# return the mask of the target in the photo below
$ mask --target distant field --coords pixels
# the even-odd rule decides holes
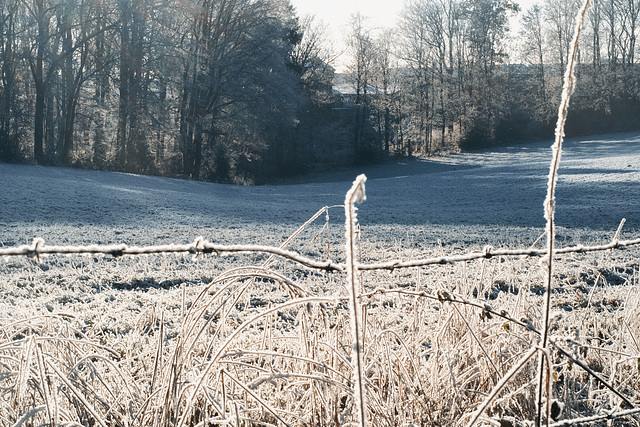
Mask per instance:
[[[227,256],[156,255],[116,258],[105,256],[51,256],[36,260],[14,257],[0,259],[0,425],[19,425],[20,416],[35,426],[54,420],[61,425],[145,426],[150,425],[343,425],[354,420],[351,348],[345,274],[313,271],[293,262],[256,253]],[[367,200],[358,206],[360,263],[457,255],[480,250],[487,244],[499,248],[544,248],[542,209],[551,154],[550,141],[424,160],[403,160],[365,168],[322,173],[274,186],[243,187],[96,171],[0,164],[0,248],[15,247],[41,237],[49,245],[127,244],[132,245],[186,244],[201,236],[214,243],[279,246],[322,207],[330,206],[285,247],[307,258],[344,263],[344,198],[357,174],[365,172]],[[539,329],[543,275],[538,258],[500,257],[487,260],[386,271],[362,272],[364,356],[368,413],[372,425],[463,425],[497,383],[536,342],[537,334],[522,326],[523,318]],[[557,262],[553,306],[558,315],[552,334],[572,354],[640,407],[640,325],[639,248],[567,256]],[[558,246],[597,245],[610,242],[622,218],[627,218],[619,239],[640,238],[640,133],[629,133],[566,141],[557,189]],[[553,393],[564,408],[556,420],[596,415],[605,410],[628,409],[628,404],[561,354],[553,354]],[[517,374],[485,413],[486,424],[532,419],[535,363],[531,367]],[[627,416],[628,425],[638,425],[638,420]]]

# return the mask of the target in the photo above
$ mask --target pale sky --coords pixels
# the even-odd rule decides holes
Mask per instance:
[[[296,8],[298,16],[314,15],[317,21],[321,21],[328,25],[333,37],[334,48],[337,54],[345,50],[344,40],[349,31],[349,24],[351,16],[358,12],[368,19],[369,27],[373,28],[394,27],[403,6],[403,0],[290,0],[292,5]],[[334,65],[339,69],[343,68],[348,59],[346,54],[342,54],[336,61]]]
[[[370,23],[375,27],[391,27],[395,25],[398,16],[403,6],[403,0],[295,0],[291,0],[291,2],[298,12],[299,16],[310,14],[330,25],[339,32],[341,28],[346,31],[351,15],[359,11],[364,16],[370,17]]]
[[[404,0],[290,0],[292,5],[296,8],[298,16],[315,15],[317,21],[321,21],[328,25],[333,36],[333,41],[336,54],[345,49],[344,44],[345,37],[349,32],[349,24],[351,16],[359,11],[363,17],[367,17],[370,28],[394,27],[404,4]],[[536,2],[542,3],[543,0],[517,0],[523,11]],[[343,54],[337,61],[336,66],[341,69],[348,60],[347,55]]]

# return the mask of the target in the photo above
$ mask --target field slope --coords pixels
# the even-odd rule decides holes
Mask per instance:
[[[141,426],[273,425],[342,425],[354,420],[350,330],[344,274],[310,270],[292,262],[254,253],[228,256],[159,255],[115,258],[103,256],[0,257],[0,387],[0,425],[15,425],[23,416],[35,425],[51,422],[67,425]],[[344,197],[356,175],[365,172],[367,200],[359,206],[358,259],[363,263],[457,255],[481,250],[486,244],[499,248],[543,247],[543,208],[552,143],[541,142],[422,160],[406,159],[363,168],[321,173],[272,186],[242,187],[117,173],[7,164],[0,165],[0,249],[29,243],[38,236],[50,245],[126,244],[131,245],[186,244],[201,236],[214,243],[279,246],[322,207],[329,206],[285,247],[312,259],[344,262]],[[489,392],[533,345],[540,322],[543,273],[537,258],[499,257],[450,265],[362,273],[363,351],[367,415],[373,425],[463,425]],[[554,395],[564,408],[555,420],[594,415],[640,403],[640,307],[638,247],[625,250],[563,257],[555,269],[553,337],[580,363],[607,379],[611,387],[631,401],[627,403],[560,353],[552,355]],[[620,239],[640,237],[640,133],[566,140],[557,191],[558,246],[609,242],[622,218],[627,218]],[[504,425],[533,418],[533,361],[528,361],[485,412],[485,422]]]

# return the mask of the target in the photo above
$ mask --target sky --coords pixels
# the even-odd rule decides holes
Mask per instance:
[[[292,5],[296,8],[298,16],[314,15],[317,21],[322,21],[328,26],[332,34],[334,47],[337,54],[345,50],[344,39],[348,33],[350,17],[357,12],[368,18],[369,27],[373,28],[394,27],[396,23],[404,4],[404,0],[290,0]],[[336,65],[339,71],[343,71],[348,59],[348,55],[344,53],[336,60]],[[518,0],[522,10],[526,10],[536,0]]]
[[[291,0],[291,2],[298,12],[299,16],[310,14],[315,15],[318,19],[323,21],[331,26],[339,32],[341,29],[346,31],[351,15],[360,11],[362,15],[370,18],[370,23],[375,27],[390,27],[394,25],[403,5],[403,1],[395,0]]]
[[[313,15],[317,21],[321,21],[328,26],[332,35],[334,47],[337,54],[345,50],[344,39],[349,32],[349,22],[352,15],[358,12],[367,18],[369,26],[373,28],[394,27],[403,6],[404,0],[290,0],[292,5],[296,8],[298,16]],[[342,54],[336,61],[337,68],[342,72],[348,59],[346,54]]]

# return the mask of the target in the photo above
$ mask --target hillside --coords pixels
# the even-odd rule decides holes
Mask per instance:
[[[323,206],[331,206],[305,227],[285,247],[314,260],[345,263],[344,198],[356,174],[365,172],[367,200],[358,206],[358,261],[364,264],[436,258],[434,264],[360,273],[367,408],[372,425],[463,425],[510,369],[522,368],[486,413],[485,422],[498,425],[532,419],[535,367],[522,356],[534,354],[541,324],[544,272],[537,256],[497,256],[465,262],[439,262],[440,257],[484,254],[481,248],[542,248],[543,202],[551,143],[537,143],[424,160],[410,160],[311,176],[302,182],[260,187],[245,187],[114,173],[0,163],[0,249],[29,243],[37,236],[50,245],[126,244],[131,245],[186,244],[201,236],[214,243],[279,246]],[[261,253],[220,256],[183,254],[112,257],[98,256],[0,257],[0,386],[9,391],[0,396],[0,419],[19,426],[21,417],[41,426],[54,418],[62,425],[162,426],[251,425],[343,425],[354,419],[350,300],[345,272],[319,271]],[[581,363],[606,378],[618,394],[637,402],[640,383],[638,336],[640,329],[637,246],[625,250],[566,255],[554,262],[552,342],[566,353],[553,352],[554,394],[564,405],[562,417],[592,416],[623,407],[612,391],[577,367]],[[620,238],[637,239],[640,234],[640,134],[622,134],[566,141],[557,193],[558,246],[609,243],[622,217],[627,219]]]

